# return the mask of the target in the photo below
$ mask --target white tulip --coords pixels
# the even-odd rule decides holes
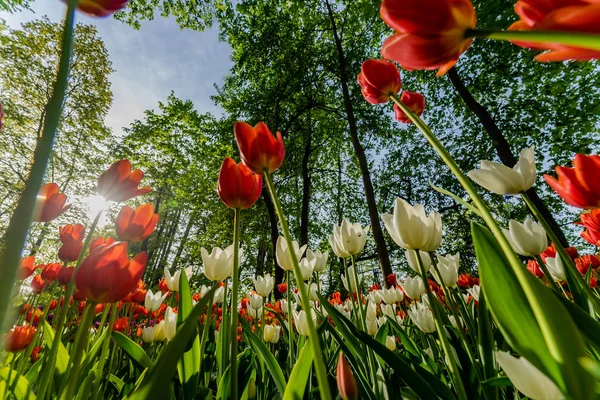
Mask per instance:
[[[366,326],[367,334],[371,336],[373,336],[377,333],[378,329],[377,318],[367,318],[366,321]]]
[[[166,323],[164,319],[158,324],[156,325],[156,329],[154,330],[153,341],[157,342],[158,341],[162,341],[166,339],[166,335],[165,328]]]
[[[405,255],[409,266],[414,272],[420,273],[418,265],[417,254],[415,250],[406,250]],[[419,253],[422,263],[425,272],[428,272],[431,266],[431,258],[428,252],[420,251],[419,249]]]
[[[279,300],[281,305],[282,312],[287,315],[288,311],[288,303],[286,299],[283,298]]]
[[[391,351],[395,351],[396,349],[396,340],[395,336],[387,336],[386,339],[386,347]]]
[[[412,278],[408,276],[403,283],[400,283],[400,285],[407,296],[412,299],[418,299],[425,291],[425,287],[423,281],[418,275]]]
[[[416,302],[410,305],[410,309],[406,312],[412,321],[419,329],[425,333],[432,333],[436,331],[436,329],[433,315],[431,311],[428,306],[422,303]]]
[[[395,287],[394,288],[396,295],[396,302],[400,303],[401,302],[403,301],[404,297],[404,293],[401,288]]]
[[[379,290],[373,290],[368,293],[367,298],[369,301],[377,304],[383,301],[383,298],[381,292],[383,291]]]
[[[396,321],[398,325],[402,328],[404,328],[404,320],[406,319],[398,315],[396,315]]]
[[[387,316],[391,318],[395,318],[396,312],[395,313],[396,309],[395,304],[394,305],[388,304],[381,304],[380,307],[382,314]]]
[[[311,283],[309,286],[309,296],[311,301],[316,302],[318,301],[318,285],[315,283]]]
[[[296,328],[299,334],[305,336],[309,336],[309,331],[307,319],[307,313],[303,310],[293,313],[293,316]],[[310,312],[313,320],[316,325],[316,319],[317,317],[315,312],[311,308]]]
[[[516,195],[531,188],[535,182],[537,173],[534,157],[534,145],[521,151],[518,161],[515,166],[511,168],[499,163],[484,160],[480,162],[480,169],[476,169],[468,172],[468,176],[479,185],[494,193],[502,195]]]
[[[459,325],[458,322],[460,321],[462,326],[463,319],[459,316],[457,321],[457,319],[454,315],[450,315],[449,318],[451,324],[455,329],[459,329]]]
[[[394,287],[392,287],[388,289],[385,288],[378,291],[383,301],[387,304],[394,304],[397,300],[397,289]]]
[[[467,290],[468,293],[473,297],[475,301],[479,301],[480,290],[480,286],[478,285],[474,285],[474,286],[468,289]]]
[[[263,305],[263,298],[259,295],[254,293],[250,293],[246,296],[248,297],[250,306],[255,310],[256,310],[260,309]]]
[[[322,252],[318,250],[313,251],[307,248],[306,253],[306,257],[309,261],[316,260],[313,268],[314,272],[322,272],[326,269],[329,253],[328,251]]]
[[[142,334],[142,338],[144,342],[149,343],[154,341],[154,334],[157,327],[156,324],[155,326],[143,328]]]
[[[309,261],[309,259],[305,257],[300,260],[299,265],[302,277],[304,281],[305,281],[309,280],[312,275],[314,267],[317,261],[316,259],[312,259],[312,261]]]
[[[154,294],[151,290],[147,290],[145,298],[145,302],[144,305],[147,310],[151,312],[159,309],[161,305],[167,296],[168,292],[163,295],[160,291]]]
[[[329,236],[329,241],[335,254],[341,258],[346,258],[360,253],[363,249],[365,245],[370,226],[363,228],[360,223],[356,223],[352,224],[346,220],[343,220],[341,226],[334,226],[333,234]]]
[[[374,303],[368,303],[366,306],[366,318],[368,319],[372,319],[376,317],[377,311],[377,305]]]
[[[232,244],[223,250],[218,247],[213,248],[210,254],[208,252],[205,248],[201,248],[201,254],[204,267],[204,273],[209,280],[214,281],[222,281],[232,275],[233,267],[233,257],[234,249]],[[240,248],[238,252],[239,261],[241,264],[242,256],[242,249]]]
[[[224,287],[220,287],[216,289],[213,296],[213,304],[220,304],[224,302]]]
[[[550,257],[546,257],[545,263],[547,267],[548,271],[554,280],[554,281],[559,282],[564,281],[566,278],[563,264],[561,259],[558,255],[554,258]]]
[[[177,315],[171,307],[167,307],[164,320],[161,322],[164,322],[164,333],[167,341],[171,341],[175,337],[177,328]]]
[[[277,325],[265,325],[265,327],[263,335],[265,342],[272,343],[276,343],[279,341],[280,335],[281,326]]]
[[[512,248],[517,254],[528,257],[535,257],[542,253],[548,246],[548,242],[546,233],[543,227],[539,224],[533,221],[531,218],[527,217],[523,224],[511,219],[509,222],[509,229],[502,229],[505,237],[506,237]]]
[[[279,236],[276,246],[276,256],[277,262],[281,268],[287,271],[293,271],[293,265],[289,248],[287,242],[284,237]],[[292,244],[295,255],[297,260],[300,260],[303,254],[307,247],[306,245],[300,247],[297,241],[293,241]]]
[[[437,268],[440,276],[438,276],[437,272],[433,270],[433,275],[435,280],[440,284],[442,283],[448,287],[453,287],[456,285],[458,278],[459,265],[460,257],[460,253],[457,252],[455,255],[437,256],[438,263]]]
[[[400,246],[406,249],[415,250],[421,250],[427,252],[433,251],[437,249],[441,243],[442,231],[442,223],[440,214],[435,212],[426,215],[423,205],[412,206],[403,199],[396,198],[393,214],[383,214],[382,219],[386,229],[394,241]]]
[[[165,267],[164,271],[166,283],[169,290],[174,291],[179,291],[179,286],[181,271],[183,270],[186,274],[188,281],[191,277],[193,272],[191,266],[189,267],[178,271],[173,275],[171,275],[167,267]]]
[[[555,383],[523,357],[518,358],[514,357],[507,352],[496,351],[496,360],[516,388],[527,397],[533,400],[559,400],[565,398],[558,388]]]
[[[266,274],[264,277],[260,276],[253,278],[254,286],[255,284],[255,289],[258,294],[263,297],[268,297],[274,286],[274,278],[270,274]]]
[[[354,272],[354,267],[350,267],[349,266],[348,271],[349,279],[346,275],[341,275],[342,283],[345,289],[349,292],[353,293],[357,291],[357,287],[358,287],[356,280],[356,278]]]

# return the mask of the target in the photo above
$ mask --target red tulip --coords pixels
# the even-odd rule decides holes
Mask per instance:
[[[166,278],[163,278],[159,283],[158,287],[162,294],[169,292],[169,289],[166,280]]]
[[[71,207],[71,205],[65,205],[67,198],[65,194],[59,192],[59,186],[55,183],[49,183],[42,186],[37,196],[32,220],[35,222],[48,222],[53,220],[61,214]]]
[[[393,286],[396,285],[397,281],[397,279],[396,274],[389,274],[386,279],[389,284]]]
[[[374,104],[384,103],[389,101],[391,95],[395,95],[400,91],[401,85],[401,76],[395,64],[383,59],[378,60],[374,59],[370,59],[363,62],[360,73],[357,80],[361,87],[361,91],[364,97],[369,103]]]
[[[113,326],[113,330],[119,332],[125,332],[129,324],[128,318],[129,317],[125,316],[121,318],[116,318],[114,323]]]
[[[91,254],[93,251],[107,247],[115,243],[115,240],[112,238],[110,238],[99,237],[91,241],[89,253]]]
[[[35,308],[29,310],[25,319],[28,322],[34,325],[36,327],[39,323],[40,318],[43,316],[43,312],[39,308]]]
[[[85,232],[85,227],[81,224],[72,225],[70,224],[59,228],[61,242],[63,243],[58,252],[58,258],[62,261],[66,263],[77,261],[83,247],[83,239]]]
[[[598,268],[600,265],[600,258],[595,255],[585,255],[575,259],[575,264],[580,273],[586,275],[590,267],[594,269]]]
[[[338,390],[339,390],[340,396],[343,400],[357,400],[359,394],[356,380],[344,355],[341,351],[338,359],[337,370],[336,374]]]
[[[19,273],[19,279],[23,280],[27,278],[32,275],[36,268],[34,264],[35,264],[34,256],[29,256],[22,259],[20,264]]]
[[[25,324],[21,326],[13,327],[9,332],[4,335],[4,347],[7,352],[17,352],[25,349],[29,347],[33,340],[35,335],[35,327]]]
[[[84,13],[94,17],[104,17],[109,16],[118,11],[124,8],[127,4],[129,0],[79,0],[77,7],[78,10]]]
[[[596,246],[600,246],[600,209],[592,209],[589,213],[585,213],[581,215],[581,222],[576,222],[577,225],[582,225],[587,229],[580,233],[584,239],[591,244]]]
[[[277,289],[280,294],[283,294],[287,292],[287,285],[286,283],[282,283],[277,285]]]
[[[225,158],[220,169],[217,191],[221,199],[228,207],[233,208],[247,209],[253,206],[260,196],[262,191],[262,176],[254,173],[243,163],[237,164],[232,158]]]
[[[551,245],[547,247],[545,251],[539,255],[542,259],[544,263],[545,262],[547,257],[554,258],[557,256],[557,251],[553,242]],[[574,260],[578,257],[578,252],[576,248],[574,247],[569,247],[565,248],[565,250],[570,257],[570,258]]]
[[[521,19],[510,26],[508,30],[529,30],[575,32],[600,33],[600,2],[592,0],[518,0],[514,8]],[[554,43],[538,43],[518,41],[513,41],[513,43],[523,47],[541,50],[550,50],[536,56],[535,60],[542,62],[572,60],[586,61],[600,58],[600,51],[570,46]]]
[[[40,294],[43,290],[48,284],[48,283],[44,281],[41,275],[42,274],[36,274],[31,282],[31,287],[34,294]]]
[[[412,112],[418,116],[422,115],[425,107],[425,101],[423,95],[419,93],[415,92],[403,91],[401,96],[400,101],[409,108],[411,112]],[[394,104],[393,108],[394,110],[395,118],[400,122],[408,124],[412,123],[411,119],[407,116],[397,104]]]
[[[97,192],[108,201],[122,202],[138,196],[146,194],[152,190],[150,187],[146,187],[138,188],[140,182],[145,174],[139,169],[133,170],[130,161],[125,159],[114,163],[99,177],[98,181]]]
[[[276,171],[282,164],[285,154],[285,150],[283,140],[280,132],[276,132],[276,137],[273,136],[267,125],[262,122],[253,127],[247,123],[238,121],[234,126],[235,137],[243,162],[256,174],[262,175],[265,170],[272,172]]]
[[[58,275],[58,282],[62,285],[66,286],[70,283],[75,269],[74,267],[63,267],[60,271]]]
[[[61,264],[59,263],[50,263],[45,266],[41,273],[41,277],[44,281],[49,282],[56,280],[58,278],[60,270],[61,270]]]
[[[30,361],[33,363],[37,362],[39,359],[40,352],[42,351],[42,346],[34,346],[32,350],[32,352],[30,356]]]
[[[137,287],[138,282],[143,274],[148,258],[146,252],[140,252],[130,261],[127,251],[128,246],[126,242],[118,242],[106,247],[104,247],[93,252],[84,260],[75,276],[76,288],[89,300],[98,303],[113,303],[120,300]]]
[[[600,156],[596,155],[589,155],[577,154],[574,159],[572,168],[561,166],[557,166],[555,170],[559,178],[557,179],[547,174],[544,177],[547,184],[551,186],[567,204],[580,208],[587,209],[600,208]]]
[[[528,261],[527,268],[531,273],[539,278],[543,278],[544,274],[539,265],[535,260],[531,259],[529,260]]]
[[[121,241],[137,242],[141,242],[154,232],[157,223],[159,219],[159,215],[154,213],[154,209],[152,203],[147,203],[136,208],[135,210],[128,206],[124,206],[120,211],[115,222],[117,235]]]
[[[475,11],[470,0],[384,0],[380,9],[382,20],[397,33],[385,41],[381,52],[384,57],[397,62],[406,70],[422,70],[439,69],[437,76],[445,74],[457,61],[460,55],[467,50],[473,40],[466,37],[466,30],[475,28],[477,20]]]

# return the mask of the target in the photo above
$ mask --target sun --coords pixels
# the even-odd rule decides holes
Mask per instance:
[[[87,207],[87,215],[90,220],[93,220],[99,212],[107,208],[107,203],[104,197],[97,195],[88,196],[81,199],[83,204]],[[98,222],[98,226],[101,227],[105,225],[109,222],[104,213]]]

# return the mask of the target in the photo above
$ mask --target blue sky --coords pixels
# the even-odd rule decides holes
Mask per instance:
[[[117,134],[121,132],[121,128],[142,117],[145,110],[155,108],[158,101],[165,100],[173,89],[178,97],[192,100],[199,112],[221,113],[220,109],[214,105],[209,97],[215,93],[214,84],[220,84],[232,65],[230,58],[231,51],[228,44],[218,40],[218,29],[214,28],[204,32],[181,30],[175,20],[158,17],[153,21],[145,21],[139,31],[110,17],[99,19],[77,14],[77,22],[96,25],[109,53],[115,71],[110,77],[114,99],[112,107],[107,117],[106,124]],[[11,28],[17,28],[20,24],[46,15],[53,21],[58,22],[63,18],[66,7],[60,0],[38,0],[33,3],[32,10],[14,14],[0,13],[0,18],[4,19]]]

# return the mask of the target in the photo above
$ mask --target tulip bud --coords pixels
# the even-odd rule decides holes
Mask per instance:
[[[479,301],[479,298],[481,289],[479,285],[473,285],[471,288],[467,289],[467,292],[472,296],[475,301]]]
[[[129,160],[121,160],[112,164],[107,171],[100,175],[98,179],[97,192],[108,201],[121,202],[128,200],[135,197],[149,193],[152,189],[148,187],[137,188],[144,174],[140,169],[132,170],[132,166]],[[93,0],[83,0],[90,3],[96,2]]]
[[[191,278],[193,271],[191,266],[184,269],[178,271],[173,275],[171,275],[167,267],[165,267],[164,272],[165,276],[166,284],[169,290],[174,291],[179,291],[179,286],[181,271],[185,272],[188,280]]]
[[[217,191],[222,201],[227,207],[237,209],[247,209],[252,207],[261,195],[263,185],[261,176],[254,173],[243,163],[237,164],[232,158],[225,158],[220,169]]]
[[[418,299],[425,291],[425,287],[423,281],[418,275],[414,277],[407,277],[403,283],[400,283],[400,285],[407,296],[412,299]]]
[[[435,323],[433,315],[431,311],[428,306],[420,302],[416,302],[410,305],[410,309],[406,312],[412,321],[422,332],[427,333],[432,333],[436,331]]]
[[[537,172],[534,157],[534,146],[522,150],[516,164],[512,169],[506,166],[495,162],[485,160],[480,162],[480,169],[472,170],[468,172],[468,176],[479,185],[494,193],[502,195],[516,195],[527,190],[532,187],[536,180]]]
[[[293,317],[296,328],[299,334],[305,336],[309,336],[309,331],[307,319],[307,313],[303,310],[299,311],[293,311]],[[316,324],[316,315],[313,309],[310,310],[312,319]]]
[[[433,275],[437,282],[441,284],[442,283],[448,287],[454,287],[457,283],[458,277],[459,265],[460,253],[457,252],[453,257],[452,255],[442,256],[438,255],[437,257],[438,261],[437,268],[438,273],[434,271]]]
[[[553,381],[550,379],[523,357],[518,358],[511,356],[508,352],[496,351],[496,360],[513,384],[515,388],[533,400],[557,400],[564,399],[564,396]]]
[[[523,224],[511,219],[509,222],[509,229],[503,229],[504,236],[506,237],[514,251],[522,256],[531,257],[537,256],[545,250],[548,244],[546,233],[543,227],[539,224],[533,221],[531,218],[527,217]]]
[[[369,103],[374,104],[385,103],[389,101],[391,95],[395,95],[400,91],[401,85],[401,81],[400,74],[395,64],[383,59],[378,60],[370,59],[363,62],[360,73],[357,79],[360,86],[362,94]]]
[[[273,288],[274,284],[274,278],[270,274],[266,274],[264,277],[260,276],[253,278],[254,286],[255,284],[255,289],[258,294],[263,297],[268,297]]]
[[[283,269],[287,271],[293,271],[293,266],[291,258],[290,250],[288,247],[287,241],[284,238],[280,236],[276,244],[276,257],[278,265]],[[296,241],[293,241],[292,244],[295,255],[297,260],[300,260],[306,249],[307,245],[300,246]]]
[[[159,219],[159,215],[154,212],[154,208],[151,203],[147,203],[136,208],[135,210],[128,206],[122,207],[116,219],[115,223],[116,233],[120,240],[137,243],[143,241],[153,233]]]
[[[357,400],[359,395],[357,383],[353,373],[343,353],[341,351],[338,360],[336,375],[338,389],[340,393],[340,397],[344,400]]]
[[[415,92],[403,91],[400,100],[412,113],[418,116],[422,116],[425,106],[425,101],[423,95],[420,93]],[[412,124],[412,120],[408,116],[397,104],[394,104],[393,108],[396,120],[402,123],[408,124]]]
[[[266,171],[271,173],[279,169],[283,161],[285,154],[284,144],[280,132],[276,132],[276,137],[273,136],[266,124],[260,122],[254,127],[244,122],[237,121],[234,126],[235,137],[241,157],[245,165],[255,173],[261,175]]]
[[[204,273],[206,277],[212,281],[217,282],[223,281],[229,276],[231,276],[233,269],[233,255],[234,251],[233,244],[222,250],[218,247],[214,247],[209,255],[207,249],[201,248],[201,254],[204,267]],[[241,264],[242,256],[242,249],[240,248],[238,252],[239,262]]]
[[[283,294],[287,292],[287,285],[286,283],[282,283],[277,285],[277,289],[280,294]]]
[[[563,264],[560,255],[556,257],[546,257],[545,261],[548,271],[552,277],[556,282],[563,282],[566,278]]]
[[[307,247],[306,254],[306,258],[310,261],[316,260],[313,269],[314,272],[322,272],[326,269],[329,252],[328,251],[322,252],[318,250],[313,251]]]
[[[396,340],[395,336],[387,336],[386,339],[386,347],[391,351],[395,351],[396,349]]]
[[[42,186],[36,198],[36,201],[32,219],[33,222],[48,222],[53,220],[70,208],[72,205],[65,205],[68,197],[64,194],[59,192],[59,186],[55,183],[49,183]]]
[[[365,245],[370,226],[363,228],[360,223],[351,224],[347,220],[343,220],[341,225],[334,227],[333,234],[329,236],[329,241],[335,254],[341,258],[346,258],[361,253]]]

